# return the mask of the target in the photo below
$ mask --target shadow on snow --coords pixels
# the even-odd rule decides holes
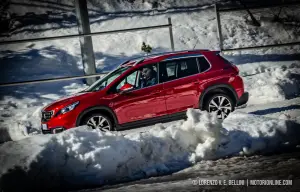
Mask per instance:
[[[288,110],[293,110],[300,109],[300,105],[289,105],[291,106],[282,107],[270,108],[261,110],[253,111],[255,112],[250,112],[250,114],[259,115],[265,115],[275,113],[282,112]]]

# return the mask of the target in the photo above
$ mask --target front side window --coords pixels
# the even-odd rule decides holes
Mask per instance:
[[[160,63],[160,70],[159,68],[160,74],[160,82],[166,82],[180,78],[186,77],[192,75],[199,73],[199,70],[196,58],[186,58],[184,59],[180,59],[164,62]]]
[[[126,84],[129,84],[134,86],[135,88],[137,84],[137,71],[136,71],[132,73],[126,77],[125,78],[125,79],[121,81],[117,87],[117,91],[118,90],[123,86]]]
[[[118,68],[114,71],[108,74],[102,78],[97,81],[85,90],[85,91],[89,92],[102,90],[103,89],[107,86],[113,81],[126,71],[129,67],[121,67],[119,68]]]
[[[114,86],[113,85],[112,92],[119,92],[124,88],[122,87],[126,87],[126,89],[129,87],[136,90],[139,89],[155,85],[158,83],[157,64],[147,64],[134,71],[127,76]]]
[[[146,65],[139,69],[140,73],[139,86],[139,88],[143,88],[155,85],[158,83],[157,65],[158,64],[152,64],[150,65]]]

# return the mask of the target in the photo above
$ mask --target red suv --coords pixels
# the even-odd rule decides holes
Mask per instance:
[[[85,125],[103,130],[120,130],[148,125],[160,122],[165,122],[185,118],[185,113],[188,108],[197,108],[211,112],[213,111],[217,112],[219,118],[224,119],[237,107],[245,106],[248,100],[248,93],[244,91],[244,86],[243,81],[239,74],[238,68],[222,57],[218,51],[202,50],[192,50],[188,51],[172,52],[152,55],[127,61],[83,91],[72,96],[61,99],[45,107],[42,111],[42,133],[56,133],[74,127]]]

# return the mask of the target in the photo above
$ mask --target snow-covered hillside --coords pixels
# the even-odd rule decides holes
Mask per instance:
[[[82,80],[19,86],[0,88],[0,143],[6,142],[0,146],[0,182],[13,181],[17,178],[27,186],[33,183],[51,186],[74,187],[84,185],[110,183],[170,173],[184,168],[204,159],[214,159],[234,155],[250,155],[254,153],[272,151],[288,144],[292,145],[299,141],[294,135],[299,134],[298,129],[300,122],[300,58],[299,54],[300,46],[295,46],[228,53],[224,56],[237,65],[245,84],[245,88],[250,94],[248,108],[238,109],[222,123],[211,114],[194,110],[188,110],[188,121],[177,121],[120,133],[104,133],[88,130],[84,127],[73,129],[58,135],[40,135],[40,120],[39,113],[41,108],[57,99],[80,91],[86,87]],[[92,32],[162,24],[166,24],[168,17],[172,17],[175,46],[176,50],[199,48],[218,49],[218,43],[215,13],[208,1],[180,1],[170,0],[160,1],[158,5],[159,10],[150,11],[157,0],[136,0],[133,4],[126,1],[106,1],[90,0],[89,4],[91,28]],[[79,75],[83,74],[79,42],[77,39],[0,46],[0,83]],[[10,36],[0,35],[0,40],[24,39],[77,33],[77,25],[72,4],[68,0],[54,1],[35,1],[15,0],[11,11],[20,15],[11,31]],[[300,35],[293,25],[273,22],[272,10],[254,11],[262,27],[255,27],[247,24],[248,15],[244,12],[225,13],[221,15],[224,38],[224,46],[230,48],[299,41]],[[170,46],[168,28],[150,31],[92,37],[98,73],[112,70],[116,65],[129,58],[142,55],[140,49],[143,41],[149,43],[155,52],[170,51]],[[286,8],[283,17],[287,17],[288,13],[295,15],[300,9],[298,5]],[[121,13],[116,11],[127,11]]]
[[[134,11],[120,14],[116,13],[106,14],[95,13],[90,15],[91,28],[92,32],[138,27],[153,25],[166,24],[168,16],[172,18],[175,47],[176,50],[195,49],[219,49],[218,44],[216,21],[214,10],[211,6],[200,9],[186,8],[179,11],[170,9],[162,12],[158,11],[149,12],[135,13]],[[0,72],[0,82],[5,82],[40,79],[44,78],[59,77],[83,74],[82,67],[79,41],[75,38],[70,40],[57,40],[46,42],[41,42],[18,44],[6,46],[0,46],[1,66],[5,66]],[[245,12],[222,13],[221,17],[224,36],[224,46],[228,48],[251,46],[267,44],[271,44],[279,42],[294,42],[300,40],[299,32],[294,25],[278,23],[272,21],[273,16],[272,10],[266,10],[256,11],[255,15],[262,25],[261,27],[256,27],[246,24],[247,16]],[[98,72],[105,72],[109,71],[117,64],[131,57],[135,57],[141,55],[141,46],[143,41],[149,44],[153,47],[153,52],[170,51],[170,41],[168,29],[157,29],[147,31],[98,36],[93,37],[93,44]],[[74,34],[78,33],[76,18],[73,10],[69,10],[64,12],[47,14],[37,11],[32,14],[21,16],[16,20],[14,26],[10,32],[10,36],[1,35],[0,40],[6,40],[44,37],[49,36]],[[255,55],[256,62],[264,61],[268,58],[277,56],[279,60],[295,60],[299,58],[300,45],[299,46],[287,47],[257,50],[253,51],[243,51],[242,54],[248,54],[248,60]],[[284,19],[289,15],[297,15],[300,6],[286,7],[284,11],[290,14],[281,14]],[[234,51],[235,58],[239,59],[239,53]],[[29,8],[31,6],[21,4],[24,9]],[[293,54],[289,58],[285,58],[287,54]],[[169,8],[172,5],[171,1],[164,1],[169,3]],[[41,9],[46,7],[40,6]]]
[[[240,54],[236,53],[228,55],[229,59],[237,64],[244,79],[246,88],[250,93],[249,105],[280,101],[293,97],[299,93],[299,84],[294,73],[299,74],[299,61],[294,61],[300,57],[295,53],[299,52],[300,46],[257,50]],[[8,82],[78,75],[83,74],[79,42],[77,38],[70,40],[58,40],[47,42],[28,43],[5,46],[0,46],[0,57],[1,63],[0,82]],[[177,50],[200,48],[218,49],[218,45],[215,14],[213,8],[204,7],[200,9],[188,8],[177,11],[170,9],[164,12],[157,11],[141,13],[129,12],[130,13],[101,14],[93,13],[90,18],[92,31],[100,31],[153,25],[166,23],[168,17],[172,17],[175,46]],[[29,135],[39,133],[39,111],[42,107],[60,97],[80,91],[85,86],[81,80],[66,82],[39,84],[0,88],[1,98],[1,105],[0,130],[1,134],[0,141],[21,139]],[[141,55],[140,48],[143,40],[152,45],[154,52],[170,51],[170,43],[167,29],[161,29],[152,31],[109,35],[93,37],[93,42],[98,73],[112,70],[117,64],[131,57]],[[263,25],[258,28],[245,23],[246,13],[240,12],[222,14],[222,24],[225,37],[225,47],[251,46],[258,44],[268,44],[278,42],[296,41],[299,37],[295,32],[294,28],[274,23],[270,19],[273,15],[269,12],[261,11],[254,14]],[[47,6],[41,6],[47,2],[39,2],[39,7],[34,14],[26,16],[17,23],[10,37],[1,37],[2,40],[42,37],[47,36],[73,34],[77,33],[76,23],[73,10],[66,10],[60,13],[48,13],[46,17],[40,10],[47,11]],[[12,11],[21,11],[17,14],[22,15],[22,10],[29,11],[39,1],[29,4],[19,0],[12,4]],[[166,8],[181,6],[194,6],[197,1],[187,1],[183,4],[171,1],[164,1]],[[291,14],[298,10],[298,7],[287,7]],[[123,4],[128,2],[122,1],[118,6],[123,5],[123,9],[130,9]],[[135,1],[134,6],[140,6],[139,1]],[[14,10],[15,5],[23,8]],[[61,4],[71,4],[61,0]],[[48,2],[50,7],[56,4]]]

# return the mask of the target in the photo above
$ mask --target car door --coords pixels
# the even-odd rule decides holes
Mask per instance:
[[[154,85],[146,87],[140,88],[140,83],[141,67],[126,77],[132,81],[127,80],[130,84],[133,83],[135,87],[134,89],[128,92],[123,94],[119,92],[113,100],[113,107],[118,119],[120,125],[121,124],[142,120],[145,120],[151,118],[158,117],[166,114],[166,107],[165,103],[164,96],[162,92],[163,85],[158,83]],[[121,86],[125,79],[123,79],[117,86],[117,91]],[[153,68],[157,70],[157,64],[153,64]],[[158,78],[158,74],[156,74],[156,78]]]
[[[167,113],[171,114],[184,111],[188,108],[197,108],[200,93],[199,80],[199,68],[196,57],[189,57],[187,58],[177,58],[173,60],[164,61],[159,64],[160,79],[163,84],[163,93],[165,96],[166,103]]]

